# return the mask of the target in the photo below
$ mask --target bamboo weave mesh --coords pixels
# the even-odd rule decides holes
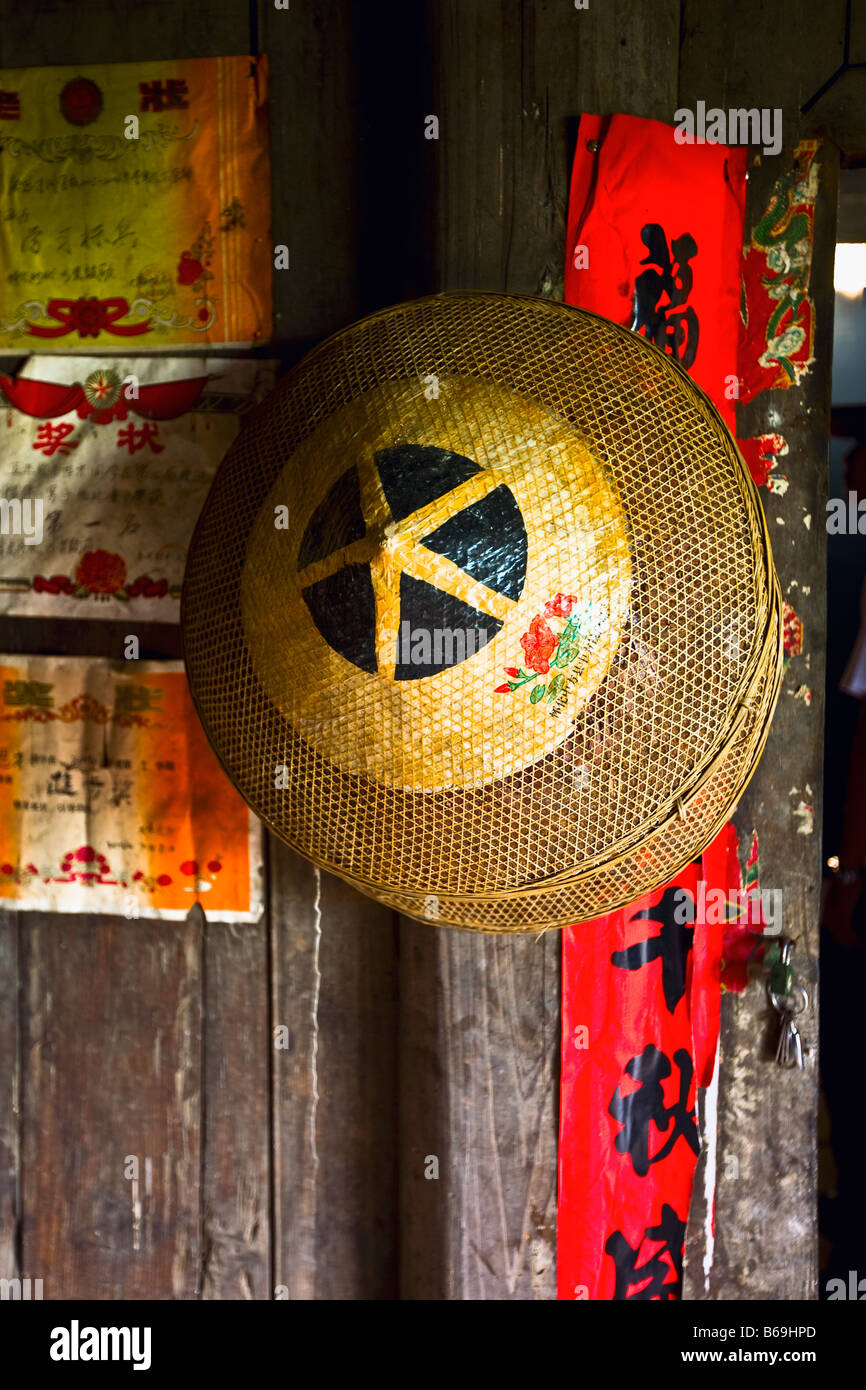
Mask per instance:
[[[438,295],[378,313],[327,340],[292,371],[252,417],[221,465],[196,529],[184,584],[182,619],[190,687],[204,727],[223,766],[256,813],[294,849],[403,913],[449,925],[499,932],[531,931],[581,921],[621,906],[670,879],[705,847],[725,821],[756,766],[778,695],[782,664],[781,602],[763,510],[735,444],[710,402],[672,360],[642,338],[597,316],[549,301],[498,295]],[[353,457],[378,442],[413,438],[424,412],[422,381],[440,382],[442,445],[508,475],[528,418],[554,453],[560,433],[593,462],[601,491],[585,490],[593,525],[615,537],[614,511],[624,517],[628,571],[612,566],[569,533],[570,494],[535,480],[531,465],[513,475],[528,534],[527,599],[484,652],[439,674],[403,683],[359,670],[320,640],[298,595],[298,551],[304,526]],[[546,743],[547,726],[518,690],[491,698],[491,673],[524,654],[517,642],[539,592],[557,593],[558,544],[568,573],[596,590],[617,626],[600,668]],[[272,522],[274,497],[290,506],[290,539],[280,540]],[[275,766],[288,768],[288,787],[275,786]],[[454,783],[443,782],[442,766],[461,769]],[[618,610],[617,583],[628,601]]]

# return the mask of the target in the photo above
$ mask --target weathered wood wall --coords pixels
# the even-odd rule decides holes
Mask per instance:
[[[45,1297],[254,1298],[553,1298],[554,1292],[560,964],[558,935],[497,941],[403,921],[269,841],[267,915],[257,927],[230,927],[193,913],[185,925],[3,914],[0,929],[0,1273],[45,1278]],[[327,333],[380,305],[440,288],[484,288],[560,296],[573,121],[580,111],[621,111],[665,119],[696,98],[797,108],[799,89],[817,87],[838,60],[832,4],[815,32],[814,7],[805,3],[708,6],[687,0],[614,0],[579,11],[567,0],[352,4],[347,0],[311,0],[286,11],[260,0],[253,34],[246,0],[152,0],[119,13],[111,0],[36,0],[25,8],[3,0],[0,64],[114,61],[264,50],[271,58],[274,240],[290,246],[292,270],[276,274],[277,350],[286,364]],[[812,1076],[782,1079],[758,1054],[760,999],[736,1001],[726,1009],[722,1146],[741,1155],[739,1186],[722,1181],[713,1297],[800,1297],[811,1288]],[[796,461],[777,546],[784,577],[811,583],[811,602],[802,605],[813,662],[811,712],[783,695],[781,719],[741,824],[761,827],[764,882],[784,889],[794,925],[814,944],[817,834],[805,841],[792,822],[789,786],[810,784],[819,805],[821,529],[802,527],[801,505],[820,520],[828,346],[827,273],[831,218],[822,212],[816,270],[820,358],[806,390],[778,403]],[[117,636],[104,624],[7,623],[0,649],[116,655]],[[152,655],[177,655],[177,633],[156,628],[142,641]],[[127,1153],[152,1159],[135,1195],[122,1170]],[[782,1180],[786,1215],[777,1229],[765,1216]],[[440,117],[440,140],[424,140],[425,115]],[[273,1049],[272,1028],[288,1027],[289,1049]],[[823,190],[832,198],[832,157],[826,157]],[[438,1158],[439,1180],[424,1178],[427,1157]],[[748,425],[763,429],[760,405]]]
[[[790,481],[784,496],[761,489],[783,595],[804,623],[804,651],[788,663],[779,704],[762,761],[735,817],[744,854],[758,830],[762,887],[783,891],[783,932],[796,939],[795,959],[811,1005],[801,1021],[804,1040],[817,1044],[817,971],[821,825],[826,579],[826,506],[833,307],[833,269],[839,153],[834,136],[855,150],[861,140],[866,112],[850,88],[844,125],[833,117],[839,92],[803,117],[800,109],[841,62],[844,3],[827,5],[817,26],[814,11],[804,5],[755,7],[744,0],[718,7],[685,0],[679,75],[679,103],[692,108],[700,98],[709,106],[781,108],[784,146],[779,156],[750,159],[746,226],[750,229],[767,208],[775,179],[791,166],[798,139],[821,133],[819,196],[816,202],[811,287],[816,313],[813,368],[797,389],[764,392],[738,410],[738,434],[742,439],[778,431],[790,447],[779,469]],[[817,1297],[816,1163],[817,1055],[813,1053],[804,1072],[775,1067],[776,1017],[757,982],[742,995],[724,998],[720,1079],[715,1261],[708,1292],[701,1267],[702,1239],[696,1228],[690,1232],[685,1296],[731,1299],[801,1299]],[[813,808],[813,815],[795,813],[802,804]]]

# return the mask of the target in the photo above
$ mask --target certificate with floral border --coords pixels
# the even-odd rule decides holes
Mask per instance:
[[[196,901],[214,919],[239,922],[256,920],[262,911],[261,826],[229,782],[210,749],[193,707],[181,663],[107,662],[99,659],[0,656],[0,903],[13,909],[121,915],[127,917],[183,919]]]
[[[273,385],[276,364],[266,360],[159,356],[148,358],[30,358],[15,378],[0,376],[0,615],[178,621],[180,594],[188,542],[217,466],[241,427],[243,417]]]
[[[236,56],[95,66],[0,69],[0,352],[98,351],[102,353],[192,345],[248,345],[268,340],[272,332],[269,169],[266,122],[267,59]]]

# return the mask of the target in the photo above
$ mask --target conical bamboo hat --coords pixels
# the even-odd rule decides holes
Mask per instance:
[[[528,931],[585,919],[622,904],[668,880],[710,841],[744,788],[763,745],[781,674],[781,605],[761,505],[735,444],[710,402],[677,365],[647,341],[599,317],[549,301],[497,295],[439,295],[375,314],[323,343],[277,385],[228,452],[206,502],[191,548],[182,600],[189,682],[205,729],[227,772],[260,817],[293,848],[403,912],[443,923],[496,931]]]

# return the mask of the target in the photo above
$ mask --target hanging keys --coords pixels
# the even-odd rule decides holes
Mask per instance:
[[[805,1065],[804,1046],[796,1020],[808,1007],[808,995],[802,985],[796,983],[791,959],[794,942],[786,938],[780,942],[774,959],[769,961],[769,974],[767,984],[767,994],[769,1001],[779,1016],[779,1036],[775,1059],[778,1066],[803,1069]]]
[[[802,1039],[793,1015],[785,1009],[780,1014],[780,1026],[779,1039],[776,1051],[776,1064],[786,1068],[796,1067],[803,1069],[805,1065]]]

